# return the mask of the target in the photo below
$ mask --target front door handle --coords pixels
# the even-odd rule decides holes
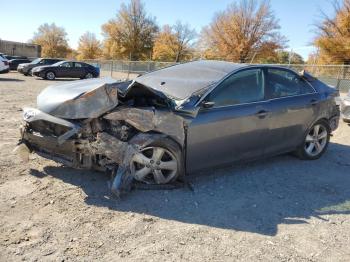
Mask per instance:
[[[265,110],[260,110],[260,111],[256,113],[256,116],[261,119],[265,118],[268,114],[269,112]]]

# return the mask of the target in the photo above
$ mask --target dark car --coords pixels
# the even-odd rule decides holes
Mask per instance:
[[[4,55],[8,60],[19,59],[28,59],[28,57],[24,56],[16,56],[8,55]]]
[[[81,78],[79,79],[88,78],[94,78],[99,77],[99,70],[98,68],[83,62],[67,61],[62,61],[55,64],[47,66],[41,66],[37,67],[32,70],[32,75],[35,76],[50,80],[54,80],[56,78]]]
[[[17,70],[19,64],[28,63],[29,63],[32,61],[26,58],[15,58],[17,59],[13,59],[9,60],[9,61],[10,70]]]
[[[301,159],[312,160],[320,158],[327,148],[331,134],[338,126],[340,112],[335,99],[339,92],[306,73],[297,73],[287,68],[264,65],[248,65],[217,61],[196,61],[166,68],[137,77],[134,81],[120,82],[110,79],[87,80],[47,88],[38,96],[37,103],[38,109],[25,109],[23,116],[26,124],[22,130],[22,144],[16,149],[23,153],[29,149],[43,156],[77,168],[95,168],[99,170],[111,170],[115,177],[111,185],[114,192],[119,193],[130,186],[131,181],[135,180],[150,184],[163,184],[170,183],[186,174],[200,170],[244,160],[251,160],[290,152],[294,152]]]
[[[19,64],[17,68],[17,71],[25,75],[31,75],[32,71],[32,69],[38,66],[51,65],[56,63],[60,61],[62,61],[62,59],[44,58],[38,58],[29,63]]]

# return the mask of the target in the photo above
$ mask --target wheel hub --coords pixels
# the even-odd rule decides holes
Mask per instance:
[[[144,182],[148,184],[165,184],[171,181],[176,176],[177,172],[177,161],[174,155],[168,150],[163,148],[157,147],[149,147],[144,149],[140,152],[134,155],[130,164],[132,174],[135,179]]]
[[[306,137],[305,146],[305,150],[307,154],[311,156],[315,156],[321,153],[325,147],[327,143],[328,136],[328,132],[326,128],[322,125],[315,125],[310,131],[308,135]]]

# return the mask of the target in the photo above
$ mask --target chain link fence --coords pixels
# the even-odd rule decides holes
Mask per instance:
[[[145,61],[132,61],[110,60],[84,60],[84,62],[94,65],[99,67],[100,69],[101,76],[109,76],[118,78],[123,79],[133,79],[139,75],[166,67],[171,66],[177,63],[167,62]]]
[[[176,63],[168,62],[144,61],[131,61],[109,60],[84,60],[84,62],[98,66],[101,72],[101,76],[109,76],[120,79],[132,79],[143,73],[149,72],[177,64]],[[305,70],[322,81],[340,90],[340,92],[348,92],[350,88],[350,65],[320,65],[298,64],[275,64],[279,66],[287,67],[299,72],[300,71]]]

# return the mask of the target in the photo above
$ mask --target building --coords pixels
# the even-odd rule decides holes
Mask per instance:
[[[27,43],[14,42],[12,41],[0,40],[0,53],[3,53],[7,55],[16,56],[21,56],[32,57],[32,58],[41,56],[41,46],[39,45]]]

